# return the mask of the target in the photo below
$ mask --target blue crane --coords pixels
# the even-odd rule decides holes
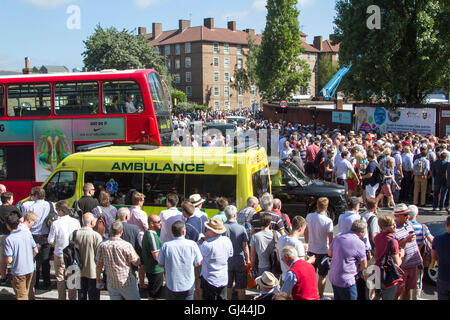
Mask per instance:
[[[342,79],[350,69],[352,65],[352,61],[348,66],[346,65],[345,65],[340,69],[338,71],[324,87],[319,93],[319,96],[323,96],[326,100],[330,100],[334,95],[338,86]]]

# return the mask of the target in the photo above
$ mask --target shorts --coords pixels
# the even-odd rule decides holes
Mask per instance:
[[[1,257],[3,258],[4,249],[5,241],[8,236],[9,235],[0,235],[0,249]]]
[[[146,276],[148,280],[148,291],[149,297],[154,299],[161,298],[163,285],[164,277],[164,272],[161,272],[156,274],[146,273]]]
[[[354,179],[347,179],[346,182],[347,182],[348,190],[351,191],[357,190],[356,189],[356,180]]]
[[[398,284],[397,289],[397,293],[401,293],[405,290],[411,290],[416,288],[417,274],[417,267],[413,267],[411,268],[407,268],[403,269],[404,272],[403,281]]]
[[[382,185],[380,193],[387,197],[389,197],[393,196],[391,185],[387,184],[383,184],[383,187]]]
[[[309,252],[306,254],[310,257],[311,256],[315,256],[315,261],[313,265],[316,271],[317,270],[318,271],[318,275],[324,277],[326,277],[328,273],[329,269],[329,264],[325,262],[323,264],[322,261],[326,258],[328,258],[328,254],[317,254],[310,252]]]
[[[376,192],[379,186],[379,184],[378,183],[373,186],[372,186],[369,184],[368,183],[365,187],[366,195],[366,199],[369,200],[371,198],[376,198]]]
[[[247,285],[247,276],[246,272],[245,263],[243,259],[242,258],[240,262],[237,261],[232,263],[228,262],[228,283],[227,288],[233,288],[233,284],[236,289],[245,289]]]

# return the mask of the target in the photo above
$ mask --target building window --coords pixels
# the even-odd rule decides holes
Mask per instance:
[[[165,62],[166,67],[169,69],[171,68],[171,66],[170,59],[166,59]]]
[[[228,110],[230,105],[230,103],[227,99],[224,103],[224,106],[226,110]]]
[[[227,97],[229,96],[229,86],[224,86],[224,96]]]
[[[242,46],[241,45],[237,45],[237,55],[241,55],[242,53]]]
[[[164,50],[165,48],[165,55],[170,55],[170,45],[165,45]]]
[[[220,101],[216,100],[214,102],[214,109],[217,110],[220,108]]]
[[[220,76],[219,72],[214,72],[214,82],[218,82],[219,80],[219,74]]]
[[[192,87],[190,86],[186,86],[186,91],[185,89],[186,94],[188,97],[192,96]]]
[[[307,88],[303,87],[300,87],[300,95],[307,95]]]
[[[239,87],[238,91],[238,95],[241,96],[243,95],[243,91],[242,87]]]
[[[218,57],[214,57],[213,60],[213,66],[215,67],[219,67],[219,58]]]
[[[225,72],[224,75],[224,80],[225,82],[229,82],[230,80],[230,73],[229,72]]]
[[[256,90],[255,92],[255,86],[251,86],[250,89],[250,93],[251,95],[255,95]]]
[[[239,108],[243,108],[243,101],[241,100],[238,101],[238,106]]]
[[[230,61],[229,58],[224,58],[224,68],[229,68]]]
[[[215,53],[219,53],[219,43],[213,43],[213,52]]]
[[[229,54],[229,44],[228,43],[224,43],[224,54]]]
[[[175,60],[175,69],[180,69],[180,59],[178,58],[176,59]]]
[[[181,77],[179,73],[178,73],[174,75],[176,76],[175,77],[174,81],[175,79],[175,84],[177,84],[181,83]]]
[[[175,55],[180,55],[180,44],[176,44],[175,47]]]
[[[191,53],[191,43],[185,43],[185,53]]]
[[[214,96],[220,96],[220,90],[219,86],[214,86]]]
[[[185,68],[191,68],[191,57],[186,57],[185,60]]]
[[[242,68],[242,61],[243,63],[242,59],[238,59],[237,62],[237,68],[240,69]]]
[[[185,77],[187,83],[190,83],[191,81],[191,72],[186,72]]]

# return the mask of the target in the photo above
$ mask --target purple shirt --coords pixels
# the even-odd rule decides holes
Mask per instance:
[[[330,250],[332,253],[332,258],[330,267],[329,278],[332,285],[343,288],[347,288],[356,284],[355,276],[356,276],[359,270],[359,262],[366,260],[366,252],[364,243],[353,231],[347,231],[349,232],[342,233],[336,236],[330,246]]]

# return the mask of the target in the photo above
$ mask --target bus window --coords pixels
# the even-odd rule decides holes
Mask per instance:
[[[165,198],[168,193],[175,193],[178,195],[180,202],[184,200],[184,175],[180,174],[144,174],[144,195],[146,196],[144,205],[161,206],[165,206]]]
[[[232,175],[186,175],[186,180],[185,184],[186,188],[186,197],[196,193],[200,194],[206,200],[203,205],[203,208],[213,209],[217,209],[215,202],[219,197],[224,197],[228,199],[229,204],[236,205],[236,176]]]
[[[3,117],[4,115],[4,89],[2,85],[0,85],[0,117]]]
[[[97,82],[67,82],[63,83],[54,83],[54,107],[56,115],[80,115],[97,114],[99,111],[99,87]]]
[[[76,187],[77,173],[72,171],[60,171],[55,174],[48,182],[44,187],[45,192],[47,201],[58,202],[56,201],[64,200],[68,199],[74,196]]]
[[[93,183],[98,193],[98,191],[102,190],[106,191],[110,194],[112,199],[111,203],[120,205],[129,204],[125,202],[125,198],[129,191],[133,189],[137,191],[141,192],[142,188],[142,174],[138,173],[102,172],[86,172],[84,178],[84,182],[87,183],[88,182]]]
[[[107,81],[103,82],[103,113],[110,114],[139,113],[143,111],[145,107],[144,105],[140,87],[137,82],[130,80],[126,80],[122,81]]]
[[[149,83],[152,99],[153,104],[157,118],[158,126],[161,133],[167,133],[172,132],[172,124],[171,117],[169,109],[170,100],[170,96],[165,89],[163,84],[159,76],[155,73],[150,73],[148,77]]]
[[[33,181],[35,177],[34,153],[32,144],[28,146],[0,146],[0,181]]]
[[[265,167],[260,170],[252,174],[253,194],[253,196],[260,198],[264,193],[269,192],[270,192],[269,185],[269,174],[268,169],[269,168]]]
[[[44,116],[49,116],[51,113],[51,93],[50,84],[44,83],[37,84],[20,84],[8,85],[8,115],[11,117],[21,117]]]

